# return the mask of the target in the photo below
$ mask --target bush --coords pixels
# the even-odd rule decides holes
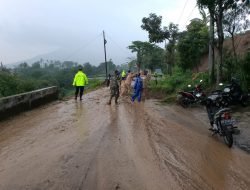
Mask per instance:
[[[165,75],[162,80],[158,80],[158,84],[156,85],[155,81],[151,81],[150,84],[150,88],[154,91],[159,91],[159,90],[167,95],[168,94],[176,93],[177,91],[182,90],[190,90],[188,87],[189,83],[192,87],[192,90],[194,86],[200,83],[200,80],[204,81],[203,82],[203,88],[209,87],[208,86],[208,73],[194,73],[193,75],[191,71],[187,71],[185,72],[179,68],[177,67],[175,67],[173,71],[173,75],[172,76],[168,75]]]

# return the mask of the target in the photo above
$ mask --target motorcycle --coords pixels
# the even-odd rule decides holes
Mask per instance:
[[[223,91],[220,91],[220,92],[224,98],[225,101],[227,101],[228,105],[232,105],[239,104],[239,103],[243,106],[247,106],[248,104],[248,100],[250,96],[249,93],[244,93],[241,88],[240,83],[239,85],[238,81],[234,78],[231,79],[231,84],[225,86]],[[221,85],[223,85],[222,82]]]
[[[231,118],[231,113],[230,115],[231,109],[229,108],[221,108],[223,109],[219,109],[214,115],[213,122],[213,128],[211,128],[211,130],[213,133],[213,135],[218,134],[223,137],[225,144],[230,148],[232,147],[233,143],[233,134],[239,134],[239,130],[237,129],[236,122],[235,120]]]
[[[236,120],[232,119],[231,114],[231,110],[232,109],[225,107],[228,103],[223,100],[223,96],[218,92],[214,91],[211,95],[209,95],[206,101],[206,108],[210,122],[211,127],[210,129],[213,133],[213,135],[220,134],[218,135],[222,136],[226,145],[231,148],[233,144],[233,134],[237,135],[238,134],[240,133],[236,125]]]
[[[202,89],[202,84],[198,84],[200,85],[196,85],[194,90],[189,92],[183,91],[178,92],[177,99],[177,100],[181,106],[185,108],[192,104],[201,103],[203,103],[206,97],[206,96]],[[191,86],[192,85],[188,85],[189,89]],[[202,80],[199,81],[202,82]]]

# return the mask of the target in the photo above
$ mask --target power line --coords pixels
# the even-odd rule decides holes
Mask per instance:
[[[188,21],[189,21],[190,18],[193,13],[194,9],[198,6],[196,4],[194,7],[187,18],[186,23],[185,21],[185,26],[186,26]]]
[[[101,32],[100,34],[99,34],[95,37],[89,41],[85,44],[81,46],[77,49],[72,52],[71,54],[64,58],[64,60],[66,60],[70,58],[74,55],[81,50],[85,49],[86,48],[90,46],[88,45],[90,45],[98,39],[102,34]]]
[[[180,19],[181,19],[187,4],[188,0],[186,0],[186,1],[182,10],[181,14],[178,19],[177,24],[179,24]]]
[[[123,51],[123,53],[127,55],[129,53],[125,51],[124,48],[123,48],[114,40],[108,35],[105,36],[114,43],[119,49]]]

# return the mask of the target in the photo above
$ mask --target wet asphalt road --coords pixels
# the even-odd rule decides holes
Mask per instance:
[[[220,190],[237,189],[250,189],[250,155],[234,146],[231,150],[226,147],[222,139],[211,136],[207,129],[207,122],[202,119],[202,113],[189,112],[177,106],[162,106],[152,99],[140,104],[136,103],[132,104],[128,99],[121,99],[119,105],[106,105],[109,93],[107,89],[101,89],[84,96],[83,102],[71,100],[53,103],[35,110],[23,113],[13,118],[0,123],[0,190],[55,190],[60,189],[85,190],[133,190],[200,189],[216,189]]]

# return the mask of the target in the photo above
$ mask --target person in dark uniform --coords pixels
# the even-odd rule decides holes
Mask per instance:
[[[116,69],[113,76],[111,76],[110,81],[110,98],[108,104],[109,105],[111,105],[112,98],[115,97],[115,103],[118,104],[119,92],[119,87],[120,89],[119,85],[120,85],[119,79],[120,81],[119,74],[119,73]]]

